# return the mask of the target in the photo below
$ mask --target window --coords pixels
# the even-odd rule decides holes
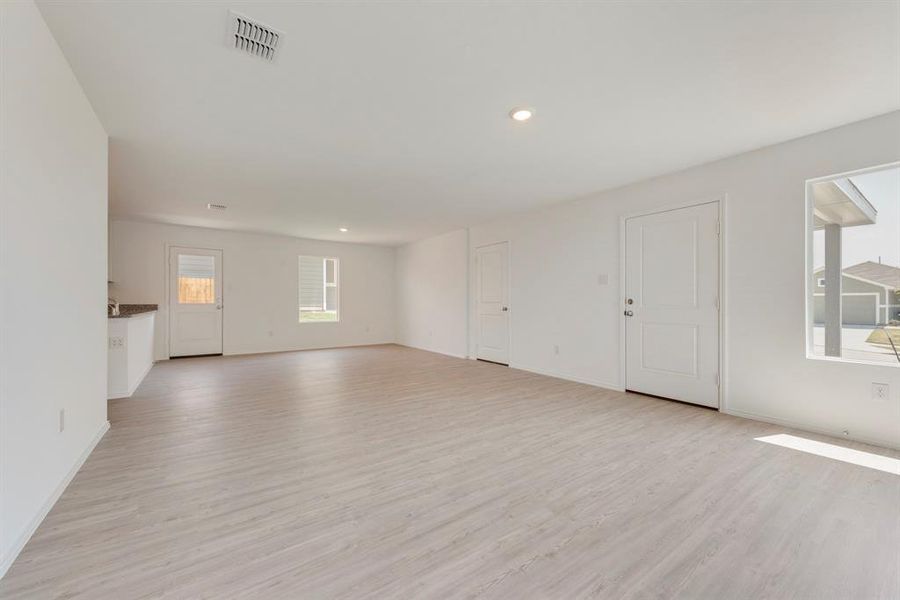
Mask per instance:
[[[900,163],[809,181],[806,188],[808,222],[807,240],[807,354],[812,357],[900,366]]]
[[[299,256],[299,322],[303,323],[314,322],[339,322],[339,261],[335,258]]]
[[[178,304],[215,304],[215,257],[207,255],[200,255],[178,254],[177,264]]]

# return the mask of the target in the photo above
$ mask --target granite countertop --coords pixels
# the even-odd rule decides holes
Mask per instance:
[[[136,315],[157,311],[159,306],[156,304],[119,304],[120,314],[115,316],[108,314],[108,318],[129,318]]]

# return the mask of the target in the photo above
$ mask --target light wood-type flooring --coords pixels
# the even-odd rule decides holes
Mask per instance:
[[[754,437],[788,430],[670,401],[617,392],[492,365],[392,345],[247,356],[175,360],[157,364],[133,398],[109,402],[110,429],[0,584],[0,598],[168,599],[501,598],[871,599],[900,597],[900,476],[755,441]],[[900,453],[794,432],[896,457]]]

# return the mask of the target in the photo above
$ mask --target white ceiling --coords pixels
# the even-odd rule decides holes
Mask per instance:
[[[900,4],[896,2],[726,2],[654,3],[598,2],[415,3],[411,2],[40,2],[41,10],[111,137],[111,214],[165,222],[269,232],[315,238],[393,244],[413,240],[496,216],[583,195],[840,125],[900,108]],[[275,65],[239,53],[225,44],[229,7],[287,33]],[[508,119],[508,110],[519,105],[534,106],[537,116],[523,125]],[[207,211],[207,202],[229,205],[226,212]]]

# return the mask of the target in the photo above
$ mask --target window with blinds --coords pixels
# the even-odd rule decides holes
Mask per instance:
[[[303,323],[312,322],[339,322],[339,311],[338,307],[339,295],[339,261],[335,258],[304,256],[299,256],[299,322]]]
[[[177,266],[178,300],[178,304],[215,304],[215,260],[214,256],[200,255],[179,254]]]

